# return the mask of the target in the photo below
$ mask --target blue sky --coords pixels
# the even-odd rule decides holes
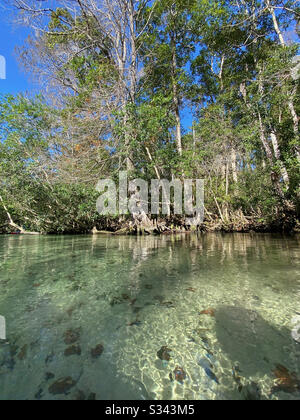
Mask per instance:
[[[20,68],[18,64],[17,59],[14,52],[16,45],[22,45],[25,39],[28,35],[29,31],[20,27],[16,27],[10,22],[11,16],[0,5],[0,55],[5,57],[6,63],[6,80],[0,79],[0,94],[8,93],[12,93],[14,94],[20,92],[28,91],[32,89],[32,85],[28,80],[28,78]]]

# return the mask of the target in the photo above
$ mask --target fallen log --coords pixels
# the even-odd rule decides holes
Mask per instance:
[[[0,196],[0,200],[5,211],[9,220],[9,225],[19,231],[19,234],[26,235],[40,235],[40,233],[38,232],[31,232],[27,231],[22,227],[16,224],[13,220],[10,213],[9,214],[8,208],[7,208],[1,195]]]

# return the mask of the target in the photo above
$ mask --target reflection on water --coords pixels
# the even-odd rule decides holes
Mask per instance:
[[[300,399],[300,345],[296,340],[295,320],[300,314],[300,248],[299,237],[290,238],[273,235],[229,234],[206,234],[157,237],[64,236],[30,237],[0,236],[0,314],[6,317],[8,340],[0,343],[0,399],[281,399]]]

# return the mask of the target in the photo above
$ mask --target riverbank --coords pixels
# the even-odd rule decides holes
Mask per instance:
[[[37,232],[26,231],[26,229],[20,231],[8,226],[0,228],[0,234],[42,235],[49,234],[84,234],[107,235],[164,235],[199,232],[248,233],[252,232],[263,233],[280,233],[293,234],[300,233],[300,220],[294,217],[280,218],[268,221],[250,216],[239,215],[239,217],[233,217],[221,220],[220,218],[211,216],[198,226],[191,226],[185,223],[185,220],[181,220],[173,218],[167,219],[157,219],[149,226],[145,226],[134,224],[130,219],[124,220],[113,218],[102,220],[92,226],[82,228],[79,226],[72,229],[58,230],[53,230]]]

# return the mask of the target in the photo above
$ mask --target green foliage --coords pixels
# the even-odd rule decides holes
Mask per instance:
[[[204,178],[206,185],[206,207],[209,215],[223,218],[226,224],[237,211],[254,217],[260,222],[269,223],[290,212],[296,216],[299,211],[300,184],[299,139],[297,121],[300,111],[300,93],[299,78],[292,76],[292,68],[299,49],[297,44],[283,46],[270,9],[260,0],[231,1],[201,0],[161,0],[157,2],[135,2],[134,35],[128,27],[121,33],[125,40],[131,37],[131,43],[123,44],[106,20],[108,15],[92,13],[84,3],[74,14],[71,9],[59,8],[52,12],[45,31],[37,37],[37,45],[53,59],[56,65],[48,69],[65,91],[59,107],[47,105],[51,101],[46,97],[5,96],[0,98],[0,180],[2,203],[0,207],[0,229],[7,229],[10,214],[15,223],[28,229],[46,232],[85,232],[106,222],[96,212],[95,205],[97,197],[94,186],[99,178],[117,177],[118,170],[126,168],[126,160],[131,159],[132,174],[147,180],[158,177]],[[295,26],[299,10],[292,1],[284,0],[274,13],[281,31]],[[193,114],[193,126],[184,131],[182,127],[182,112]],[[184,151],[180,154],[176,141],[180,124]],[[133,41],[138,57],[127,57],[120,66],[121,56],[133,52]],[[128,9],[123,19],[124,26],[129,13]]]

